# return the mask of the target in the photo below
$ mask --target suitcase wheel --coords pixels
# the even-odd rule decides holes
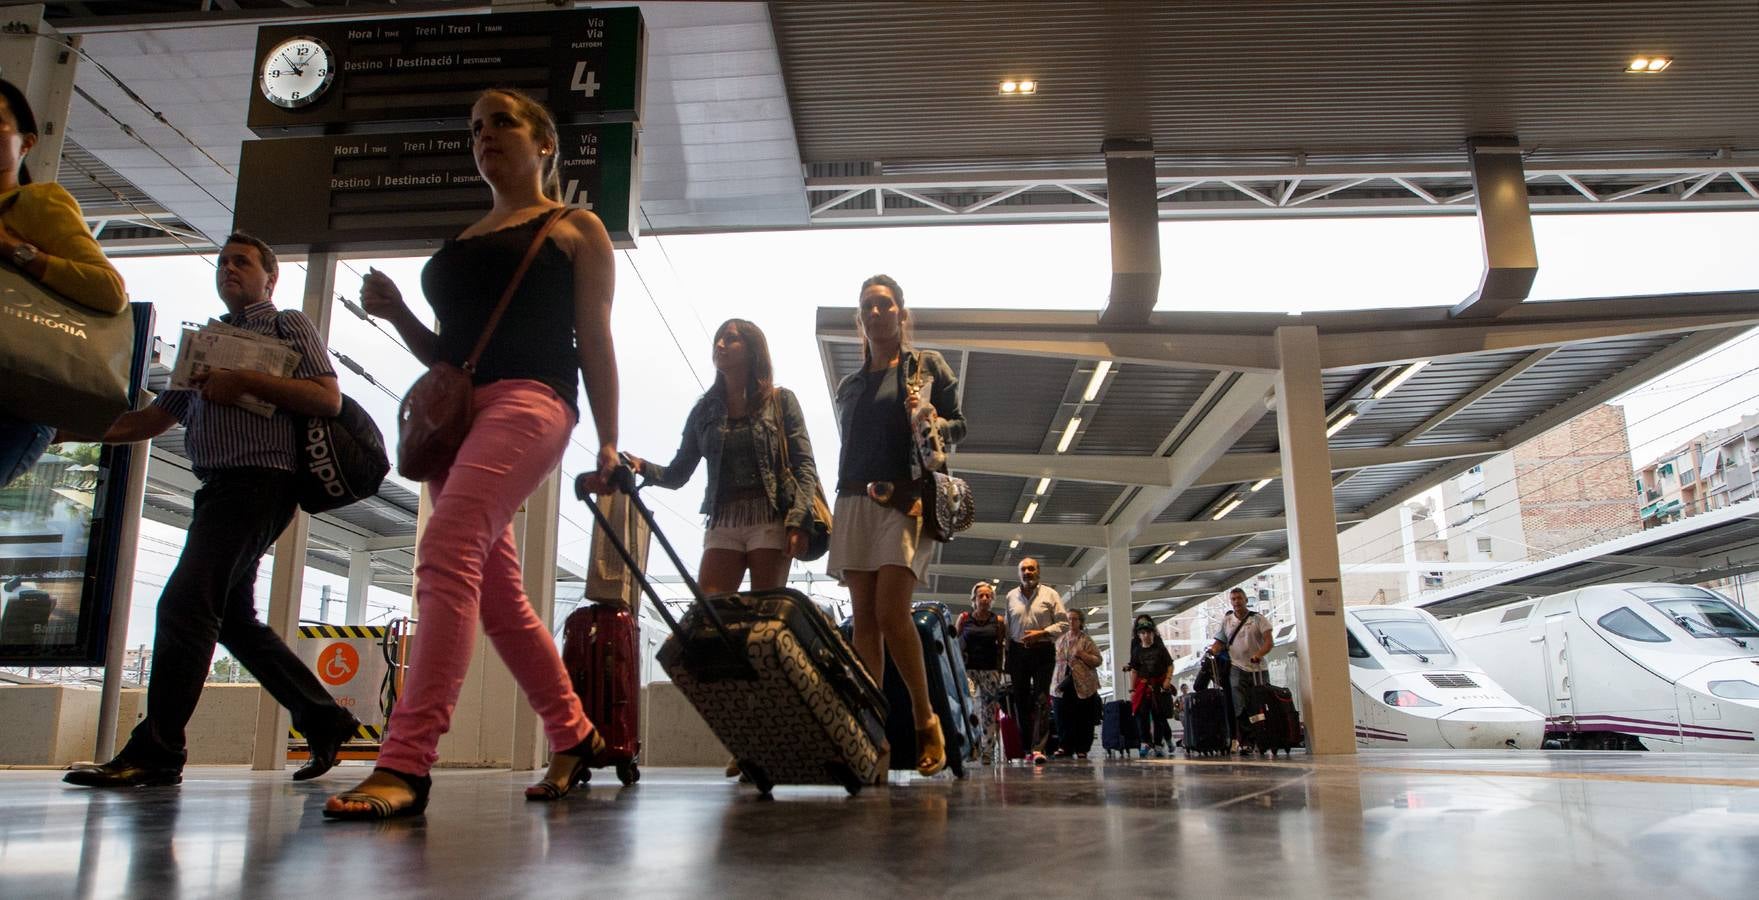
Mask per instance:
[[[842,786],[850,796],[857,796],[864,786],[862,780],[846,765],[840,762],[830,762],[825,764],[825,770],[834,782]]]
[[[588,768],[580,768],[576,782],[577,784],[584,785],[590,782],[592,778],[592,770]]]
[[[640,780],[640,771],[638,767],[634,762],[617,764],[615,771],[620,781],[625,786],[634,784]]]
[[[737,764],[741,772],[757,789],[761,795],[769,796],[773,790],[774,784],[764,769],[754,763],[747,761],[741,761]]]

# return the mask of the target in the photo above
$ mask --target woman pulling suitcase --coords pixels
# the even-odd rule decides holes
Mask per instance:
[[[737,591],[748,570],[754,592],[784,586],[791,559],[805,557],[808,547],[807,524],[819,480],[801,406],[793,391],[775,385],[767,340],[755,323],[731,318],[718,328],[713,343],[714,384],[700,397],[687,418],[680,446],[671,462],[663,466],[628,455],[629,465],[651,484],[674,490],[686,483],[706,458],[709,479],[700,511],[710,520],[697,579],[703,592],[713,594]]]
[[[932,776],[948,764],[941,726],[932,709],[921,643],[912,618],[911,596],[932,557],[933,543],[923,525],[921,504],[911,477],[911,457],[916,451],[912,420],[929,423],[949,446],[966,434],[953,370],[938,353],[908,347],[908,316],[901,287],[887,275],[877,275],[863,282],[856,321],[863,340],[863,367],[837,385],[836,405],[842,441],[828,572],[848,587],[852,599],[855,649],[870,673],[882,673],[888,653],[908,688],[917,731],[917,772]]]
[[[663,466],[626,454],[629,465],[650,484],[674,490],[689,481],[699,463],[707,459],[708,481],[701,509],[709,523],[697,577],[701,590],[711,595],[737,591],[749,570],[753,592],[784,587],[791,560],[806,557],[812,502],[818,491],[818,477],[801,406],[793,391],[773,385],[773,364],[765,335],[753,322],[730,318],[717,329],[713,343],[714,384],[699,398],[686,419],[680,445],[671,462]],[[735,761],[725,769],[729,778],[740,774]]]
[[[373,774],[353,789],[328,799],[323,814],[339,819],[376,819],[421,814],[427,805],[439,739],[447,729],[469,666],[479,617],[487,635],[542,721],[554,754],[546,776],[526,790],[528,800],[556,800],[565,795],[606,747],[575,695],[549,630],[533,611],[524,593],[511,522],[520,503],[556,468],[579,416],[575,403],[581,372],[598,431],[597,473],[604,478],[617,464],[618,387],[610,324],[614,276],[612,243],[597,216],[561,204],[556,156],[560,144],[553,118],[541,105],[517,91],[494,89],[481,94],[470,112],[476,168],[493,191],[493,209],[438,250],[423,271],[423,287],[441,327],[437,335],[413,316],[390,279],[374,271],[365,278],[360,299],[368,312],[391,320],[415,355],[425,363],[458,365],[470,357],[472,419],[454,460],[430,485],[434,508],[418,549],[417,630],[412,665]],[[494,317],[497,295],[505,298],[505,317]]]

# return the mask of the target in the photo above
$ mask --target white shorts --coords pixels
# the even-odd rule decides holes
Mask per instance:
[[[745,553],[757,550],[785,551],[788,545],[785,525],[779,520],[772,522],[739,526],[711,526],[705,534],[704,549],[722,549]]]
[[[843,582],[845,571],[877,571],[884,566],[897,566],[911,569],[919,582],[923,580],[935,546],[933,540],[921,535],[921,520],[880,504],[862,495],[839,497],[835,503],[827,569],[829,575]]]

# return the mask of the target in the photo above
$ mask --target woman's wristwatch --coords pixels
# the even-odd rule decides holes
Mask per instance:
[[[22,242],[13,247],[10,255],[12,264],[22,269],[28,267],[30,263],[34,262],[40,254],[39,248],[27,242]]]

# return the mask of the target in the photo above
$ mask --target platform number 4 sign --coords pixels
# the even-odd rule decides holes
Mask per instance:
[[[587,69],[587,62],[579,61],[576,65],[570,86],[571,90],[581,91],[585,97],[590,98],[594,96],[601,85],[597,80],[595,74]]]
[[[570,179],[565,186],[563,201],[565,205],[590,211],[595,208],[589,200],[586,191],[582,189],[578,180]]]

